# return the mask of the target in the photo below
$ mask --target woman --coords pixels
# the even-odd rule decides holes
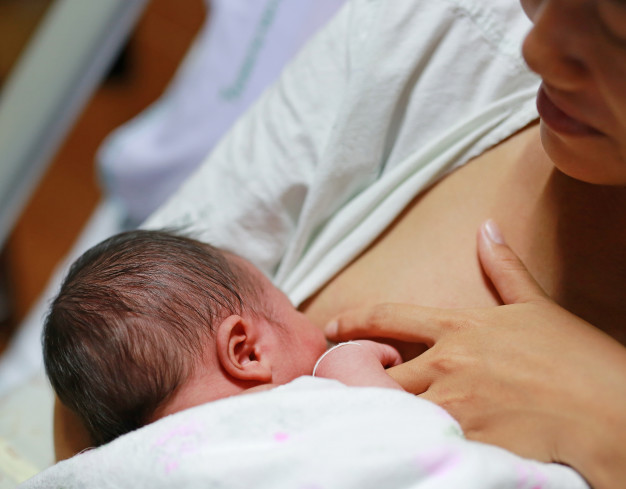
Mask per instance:
[[[626,482],[626,447],[622,441],[626,431],[626,329],[624,325],[624,268],[626,149],[626,3],[615,1],[556,1],[522,0],[522,5],[534,25],[524,42],[524,56],[530,67],[544,80],[538,95],[541,143],[534,133],[524,151],[555,166],[537,199],[549,199],[546,206],[537,205],[533,211],[543,213],[532,229],[542,229],[542,250],[532,250],[515,228],[528,218],[509,223],[501,217],[511,242],[544,287],[539,285],[504,241],[494,222],[488,221],[478,233],[478,252],[483,268],[506,306],[490,309],[448,311],[393,304],[358,310],[340,316],[327,327],[331,339],[344,340],[354,336],[380,336],[427,344],[429,351],[393,370],[396,377],[405,387],[445,407],[461,422],[468,437],[497,444],[524,455],[573,465],[597,488],[623,487]],[[593,322],[595,327],[558,306],[558,302]],[[572,279],[580,283],[580,292],[566,283]]]
[[[395,370],[394,376],[409,390],[441,403],[462,422],[468,436],[495,443],[528,456],[571,464],[597,488],[623,487],[623,451],[618,434],[623,433],[626,375],[624,347],[599,329],[619,338],[625,312],[621,292],[624,288],[624,185],[626,181],[626,90],[623,86],[626,59],[618,19],[624,8],[615,0],[569,0],[523,1],[525,10],[536,24],[524,46],[529,63],[545,80],[540,93],[541,127],[533,123],[536,82],[519,61],[515,46],[527,28],[514,0],[424,2],[351,2],[222,143],[173,200],[150,220],[147,226],[190,225],[215,244],[239,253],[267,272],[320,327],[339,315],[336,337],[352,335],[365,313],[364,327],[372,333],[433,347],[429,351]],[[451,312],[394,305],[340,317],[345,310],[388,302],[447,308],[480,308],[519,301],[503,308]],[[504,235],[553,302],[545,298],[501,240]],[[478,249],[489,283],[476,256],[476,228],[490,216],[503,227],[500,235],[492,222],[481,230]],[[560,306],[584,318],[598,329],[564,311]]]

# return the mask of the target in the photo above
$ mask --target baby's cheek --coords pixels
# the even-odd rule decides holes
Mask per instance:
[[[315,345],[312,349],[314,353],[314,362],[316,362],[319,357],[328,349],[329,345],[326,339],[321,330],[317,330],[319,334],[316,340]]]

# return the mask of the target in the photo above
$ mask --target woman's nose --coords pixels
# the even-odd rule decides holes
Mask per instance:
[[[587,61],[588,57],[590,20],[585,12],[589,10],[589,0],[545,0],[538,3],[530,14],[533,25],[523,44],[523,55],[530,68],[541,76],[549,85],[562,90],[574,90],[578,88],[587,80],[589,75]]]

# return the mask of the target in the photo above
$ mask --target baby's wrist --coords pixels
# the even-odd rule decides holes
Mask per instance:
[[[319,371],[319,368],[324,361],[328,361],[328,357],[334,352],[341,348],[348,346],[352,346],[363,347],[360,343],[353,341],[346,342],[340,343],[332,347],[325,352],[317,361],[314,367],[312,375],[314,378]]]

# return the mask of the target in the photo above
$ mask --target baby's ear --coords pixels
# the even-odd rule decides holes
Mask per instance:
[[[229,375],[238,380],[268,383],[272,381],[272,373],[270,365],[262,357],[260,346],[260,340],[262,333],[260,326],[253,320],[247,319],[237,315],[230,315],[218,325],[216,333],[216,345],[218,357],[222,366]]]

